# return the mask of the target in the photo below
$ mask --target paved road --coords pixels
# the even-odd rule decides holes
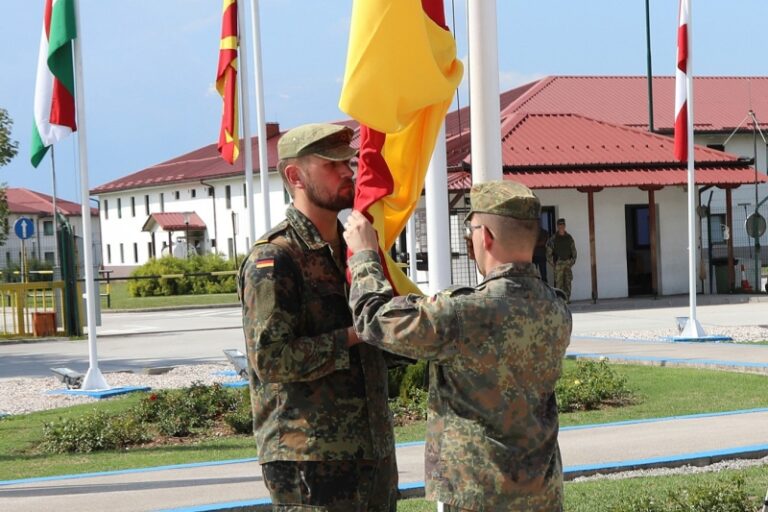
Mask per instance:
[[[0,510],[108,510],[112,512],[144,510],[215,510],[221,507],[205,505],[233,502],[250,506],[266,495],[253,460],[224,464],[135,471],[100,475],[0,483]],[[651,465],[676,465],[686,460],[701,463],[736,456],[766,456],[768,452],[768,408],[740,413],[663,419],[639,422],[561,429],[560,439],[567,476]],[[768,366],[768,347],[727,344],[609,340],[598,335],[619,330],[648,330],[675,326],[675,316],[686,316],[689,310],[682,299],[658,301],[616,301],[610,304],[574,304],[574,335],[568,352],[573,356],[607,357],[630,361],[727,367],[750,371],[764,371]],[[99,333],[99,354],[102,370],[222,361],[224,348],[243,347],[238,308],[168,312],[105,314]],[[0,345],[0,378],[24,375],[49,375],[48,367],[62,364],[84,371],[87,366],[87,342],[53,342]],[[705,329],[737,325],[759,325],[768,323],[765,301],[736,304],[702,305],[696,309]],[[401,483],[419,485],[423,480],[423,445],[418,443],[398,448]]]
[[[181,509],[192,510],[216,510],[225,508],[222,504],[233,502],[252,505],[267,500],[268,494],[261,479],[257,461],[250,459],[227,463],[190,465],[146,470],[114,472],[92,475],[10,482],[0,482],[0,510],[26,511],[55,510],[77,510],[81,512],[125,512]],[[735,414],[685,417],[561,429],[560,444],[567,479],[587,474],[682,463],[708,463],[737,455],[759,457],[768,455],[768,429],[754,427],[768,424],[768,408]],[[408,443],[398,447],[397,454],[401,485],[423,486],[424,443]]]

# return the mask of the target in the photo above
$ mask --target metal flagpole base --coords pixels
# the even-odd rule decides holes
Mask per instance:
[[[80,389],[89,391],[109,389],[110,387],[107,383],[98,367],[89,367]]]
[[[708,337],[703,328],[697,319],[688,318],[684,328],[680,335],[680,337],[692,339]]]

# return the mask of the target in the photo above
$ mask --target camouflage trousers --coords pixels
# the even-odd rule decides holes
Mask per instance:
[[[559,262],[555,264],[554,275],[554,287],[562,290],[565,294],[568,301],[570,301],[571,291],[571,284],[573,277],[571,265],[567,262]]]
[[[394,455],[382,460],[320,461],[297,462],[293,461],[276,461],[263,464],[262,469],[265,484],[269,491],[274,511],[285,512],[317,511],[332,512],[395,512],[397,507],[398,477]]]
[[[444,504],[443,507],[443,512],[477,512],[472,509],[467,509],[458,507],[454,505]],[[562,508],[559,508],[555,510],[545,511],[548,512],[562,512]],[[546,512],[541,510],[537,510],[537,512]]]

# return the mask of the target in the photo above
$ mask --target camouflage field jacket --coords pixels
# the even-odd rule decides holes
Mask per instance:
[[[239,288],[243,313],[243,323],[249,366],[255,374],[251,375],[251,393],[256,440],[261,463],[279,460],[309,461],[326,460],[377,459],[394,454],[392,422],[387,402],[387,368],[380,349],[363,344],[347,349],[347,328],[353,324],[347,302],[346,269],[338,266],[327,243],[323,241],[314,225],[301,213],[291,206],[286,213],[286,219],[256,242],[240,269]]]
[[[542,280],[534,264],[506,264],[496,268],[475,288],[453,288],[431,297],[405,296],[393,298],[375,251],[360,251],[349,260],[352,279],[350,302],[357,331],[366,342],[405,356],[431,360],[425,471],[428,498],[471,510],[496,511],[556,511],[562,509],[562,467],[558,443],[558,416],[554,391],[570,336],[573,321],[564,301]]]

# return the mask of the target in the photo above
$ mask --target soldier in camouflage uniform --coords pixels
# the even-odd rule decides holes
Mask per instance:
[[[376,238],[367,220],[357,211],[346,222],[345,238],[353,255],[348,262],[352,276],[350,300],[356,330],[364,342],[404,356],[430,360],[429,406],[425,464],[427,498],[444,503],[447,511],[561,511],[563,498],[562,467],[558,442],[558,415],[554,390],[571,332],[572,318],[562,296],[542,281],[531,256],[539,233],[540,202],[530,190],[517,183],[506,181],[475,185],[471,192],[471,210],[465,221],[466,235],[483,281],[475,287],[454,287],[430,297],[408,296],[394,297],[376,253]]]
[[[352,206],[354,194],[353,172],[348,165],[355,152],[349,145],[353,131],[343,126],[312,124],[290,130],[278,141],[279,171],[294,200],[282,222],[255,243],[239,272],[239,290],[243,311],[243,323],[249,365],[255,436],[264,480],[276,510],[377,511],[388,512],[396,510],[397,477],[392,420],[387,401],[387,367],[380,349],[367,345],[350,346],[357,340],[347,302],[346,253],[338,212]]]
[[[565,219],[561,218],[557,222],[557,232],[548,240],[546,250],[547,256],[547,260],[554,268],[554,286],[563,291],[566,296],[567,301],[570,302],[571,290],[571,285],[573,277],[572,268],[575,263],[577,257],[577,253],[573,237],[566,230],[566,224]]]

